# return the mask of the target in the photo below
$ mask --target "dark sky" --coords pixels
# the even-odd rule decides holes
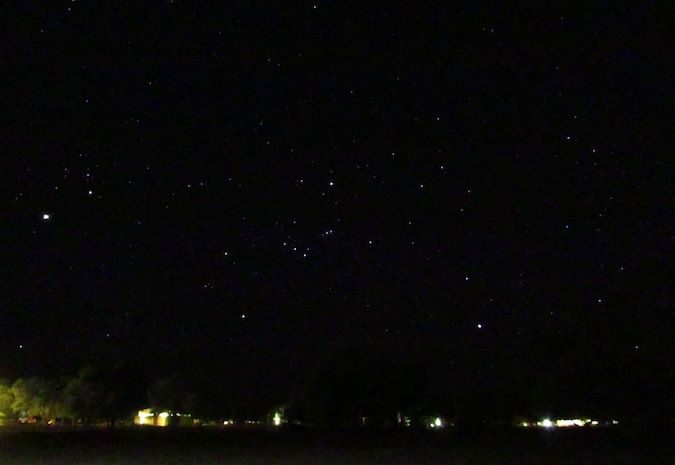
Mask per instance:
[[[333,349],[354,347],[395,352],[405,359],[427,358],[449,367],[455,360],[490,365],[520,350],[537,359],[537,347],[599,337],[618,353],[662,352],[664,328],[672,328],[673,166],[673,57],[667,38],[666,12],[654,6],[580,5],[570,10],[548,1],[538,11],[481,2],[445,2],[443,7],[395,2],[213,2],[209,6],[180,1],[102,3],[79,1],[10,2],[2,7],[1,169],[4,205],[0,233],[0,377],[76,368],[91,359],[130,359],[161,370],[192,369],[221,374],[241,388],[287,382]]]

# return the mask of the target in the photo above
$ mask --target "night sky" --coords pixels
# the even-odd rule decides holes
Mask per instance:
[[[330,353],[349,347],[434,363],[440,371],[499,370],[521,356],[529,365],[548,364],[558,349],[593,340],[601,358],[644,357],[673,363],[666,346],[673,329],[672,89],[673,63],[664,12],[655,6],[579,5],[571,10],[549,1],[536,11],[479,2],[401,5],[396,2],[216,2],[205,6],[179,0],[109,4],[82,1],[12,2],[3,6],[0,166],[3,205],[0,231],[0,376],[71,372],[92,360],[132,360],[156,372],[189,371],[226,382],[233,390],[248,393],[282,390]]]

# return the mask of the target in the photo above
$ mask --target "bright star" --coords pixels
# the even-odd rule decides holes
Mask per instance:
[[[42,219],[44,220],[48,220],[50,219],[50,215],[46,213],[42,215]]]

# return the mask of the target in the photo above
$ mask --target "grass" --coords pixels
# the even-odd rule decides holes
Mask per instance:
[[[37,465],[68,464],[115,465],[119,464],[204,465],[220,464],[239,465],[305,464],[326,465],[348,464],[352,465],[371,464],[414,465],[433,464],[482,465],[488,464],[513,465],[547,464],[640,465],[644,464],[665,465],[675,464],[673,442],[638,439],[615,431],[604,430],[567,432],[517,431],[484,433],[479,435],[463,435],[453,432],[439,434],[423,433],[368,432],[360,431],[333,433],[317,431],[244,431],[217,429],[185,430],[145,429],[129,429],[114,431],[83,431],[54,428],[43,430],[27,427],[0,431],[0,463],[4,465],[25,464]]]

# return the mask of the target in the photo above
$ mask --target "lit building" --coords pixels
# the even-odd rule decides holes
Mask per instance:
[[[533,426],[547,428],[572,428],[577,427],[600,426],[601,424],[604,426],[616,426],[620,423],[616,420],[613,420],[602,423],[600,421],[587,418],[583,419],[576,418],[572,419],[553,419],[547,418],[536,422],[529,422],[521,419],[516,425],[520,427],[528,427]]]
[[[163,427],[172,426],[193,426],[199,423],[199,420],[193,419],[190,414],[179,413],[171,411],[158,411],[148,407],[147,409],[139,410],[134,419],[134,424],[138,425]]]

